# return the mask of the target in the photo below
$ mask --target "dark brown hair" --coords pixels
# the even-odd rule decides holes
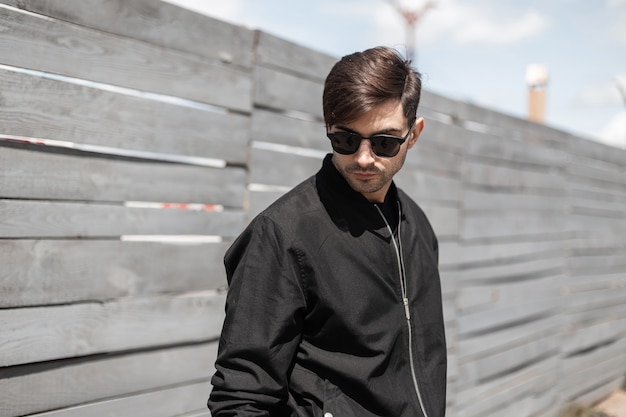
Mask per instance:
[[[326,125],[330,126],[338,124],[350,123],[374,107],[390,100],[400,100],[409,125],[415,120],[421,93],[421,78],[419,73],[411,67],[411,62],[404,59],[397,50],[386,47],[375,47],[362,52],[358,52],[345,56],[334,65],[326,79],[323,94],[323,112]]]

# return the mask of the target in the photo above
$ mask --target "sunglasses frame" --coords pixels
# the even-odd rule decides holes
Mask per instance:
[[[359,133],[351,131],[327,132],[327,136],[330,140],[334,151],[342,155],[351,155],[357,152],[360,146],[361,141],[365,139],[370,140],[372,152],[378,157],[389,158],[395,157],[399,152],[402,145],[408,138],[413,130],[417,119],[415,119],[412,123],[406,135],[403,137],[385,134],[376,134],[369,137],[362,137]],[[357,141],[357,145],[353,152],[345,152],[342,150],[338,150],[335,148],[333,140],[340,135],[346,135],[355,138]],[[392,140],[398,142],[399,144],[395,153],[390,155],[379,154],[376,149],[378,145],[374,141],[378,138],[385,140]]]

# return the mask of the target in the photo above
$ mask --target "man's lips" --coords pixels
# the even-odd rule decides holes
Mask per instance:
[[[368,180],[373,178],[376,174],[371,172],[355,171],[352,172],[352,173],[354,177],[355,177],[360,180]]]

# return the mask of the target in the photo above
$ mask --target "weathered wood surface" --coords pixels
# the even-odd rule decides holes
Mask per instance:
[[[117,93],[87,86],[0,69],[0,84],[2,88],[2,110],[0,114],[0,134],[46,139],[138,151],[219,159],[234,163],[244,163],[248,138],[248,118],[241,115],[224,113],[186,106],[175,102],[164,102],[137,96]]]
[[[252,64],[254,35],[252,31],[239,26],[232,25],[164,2],[156,2],[149,0],[134,0],[130,2],[123,0],[40,0],[35,2],[6,0],[0,2],[26,10],[102,31],[140,40],[167,48],[177,50],[250,68]]]
[[[0,200],[0,236],[7,238],[96,238],[119,237],[125,235],[197,235],[236,236],[243,226],[244,216],[241,211],[230,211],[216,212],[170,209],[141,208],[127,207],[116,204],[99,204],[11,200]]]
[[[269,67],[278,68],[283,71],[299,75],[303,78],[308,78],[319,83],[323,84],[326,76],[338,59],[285,40],[264,32],[259,31],[258,33],[258,43],[255,55],[256,59],[256,65],[264,67]],[[318,107],[321,108],[321,95],[318,101]]]
[[[321,96],[324,78],[336,59],[267,34],[220,22],[162,2],[110,0],[44,0],[36,2],[1,0],[0,23],[6,30],[0,48],[2,99],[0,106],[0,135],[62,141],[99,150],[92,152],[5,143],[0,154],[0,360],[0,403],[0,417],[30,414],[53,417],[117,415],[203,417],[216,346],[223,309],[223,253],[250,218],[302,180],[315,173],[330,147],[322,118]],[[598,399],[617,386],[624,374],[626,329],[626,217],[626,153],[494,111],[424,91],[419,114],[426,117],[426,127],[396,182],[423,207],[439,237],[446,335],[449,345],[449,417],[552,417],[565,400]],[[218,204],[226,207],[223,212],[125,207],[126,201]],[[186,244],[118,241],[120,236],[140,234],[153,238],[189,235],[214,239],[215,243]]]
[[[322,115],[321,101],[323,88],[323,83],[316,81],[312,81],[284,72],[280,72],[274,69],[258,66],[254,70],[254,104],[261,107],[283,111],[297,111],[319,117]]]
[[[226,281],[222,265],[223,254],[230,242],[216,243],[182,244],[147,242],[125,242],[113,240],[10,240],[0,240],[0,308],[38,306],[116,299],[128,297],[142,297],[198,291],[225,289]]]
[[[269,185],[292,187],[298,184],[318,172],[321,166],[321,162],[323,153],[316,155],[297,155],[287,152],[279,152],[269,149],[260,148],[261,144],[252,146],[250,158],[251,162],[250,169],[250,183]]]
[[[259,142],[264,142],[288,145],[294,147],[308,148],[328,152],[332,152],[330,142],[325,135],[326,130],[323,122],[318,120],[308,120],[300,118],[290,117],[284,114],[268,111],[261,109],[256,109],[251,118],[250,137]]]
[[[567,223],[562,210],[556,208],[542,212],[536,211],[513,210],[507,211],[486,211],[472,212],[466,211],[461,228],[461,235],[466,239],[496,239],[522,237],[529,239],[535,238],[539,239],[561,237],[566,230]]]
[[[180,386],[141,393],[136,395],[110,399],[55,411],[33,414],[32,417],[95,417],[110,416],[157,417],[190,417],[211,416],[206,408],[206,401],[211,390],[210,381],[203,381]]]
[[[112,355],[98,355],[89,357],[4,368],[0,368],[0,417],[15,417],[103,400],[138,394],[164,387],[173,387],[193,381],[206,381],[210,375],[218,343],[214,342],[158,350]],[[206,400],[207,396],[198,400]]]
[[[605,344],[583,355],[569,356],[565,356],[562,360],[563,365],[562,372],[563,378],[560,384],[560,391],[566,400],[572,401],[577,399],[592,391],[596,387],[610,383],[623,376],[623,367],[616,365],[625,363],[626,359],[626,338],[622,337],[621,339],[609,344]]]
[[[112,160],[82,155],[67,155],[13,148],[0,148],[0,198],[7,198],[118,202],[133,201],[180,203],[197,203],[219,205],[231,208],[242,208],[244,196],[245,178],[245,170],[240,168],[215,168],[192,166],[180,164]],[[50,150],[42,146],[40,150]]]
[[[47,72],[102,83],[183,98],[248,112],[251,108],[252,79],[248,71],[208,59],[146,43],[142,41],[113,35],[81,26],[8,8],[0,8],[0,23],[3,27],[3,41],[0,45],[0,54],[3,64]]]
[[[188,343],[195,343],[218,339],[223,320],[223,306],[225,295],[207,291],[180,295],[143,298],[135,297],[118,300],[90,302],[75,304],[0,310],[0,331],[3,341],[0,356],[0,366],[11,366],[104,353]]]
[[[247,213],[247,221],[249,222],[266,208],[268,207],[275,201],[287,192],[288,190],[260,191],[256,191],[252,190],[249,193],[250,198],[250,202]]]
[[[429,171],[420,169],[411,162],[407,162],[405,169],[401,170],[395,178],[397,185],[410,195],[417,203],[428,202],[433,202],[450,207],[460,208],[461,196],[461,184],[458,178],[451,177],[446,175],[438,175]]]
[[[482,384],[461,385],[457,391],[456,404],[458,417],[475,417],[489,415],[500,415],[501,410],[526,399],[530,400],[546,393],[551,393],[553,387],[557,384],[559,372],[558,373],[559,360],[556,355],[545,359],[541,360]],[[520,414],[524,416],[533,414]]]

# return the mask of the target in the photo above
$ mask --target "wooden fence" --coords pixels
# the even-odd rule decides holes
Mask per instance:
[[[251,217],[318,168],[328,148],[320,109],[323,80],[336,59],[264,33],[235,26],[153,0],[0,0],[0,416],[76,417],[95,416],[197,417],[210,415],[205,408],[223,313],[226,287],[221,259],[225,250]],[[439,237],[449,353],[449,417],[553,417],[567,401],[596,402],[622,383],[626,369],[626,152],[426,91],[419,112],[426,117],[426,129],[396,180],[427,212]]]

